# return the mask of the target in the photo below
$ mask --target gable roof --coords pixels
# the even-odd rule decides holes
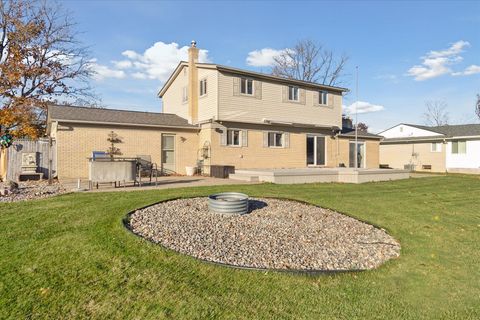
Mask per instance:
[[[427,126],[417,126],[417,127],[442,134],[448,137],[476,136],[480,136],[480,124],[465,124],[463,125],[447,125],[431,127]]]
[[[341,92],[345,92],[349,91],[347,88],[332,86],[311,82],[299,80],[280,77],[258,72],[242,69],[222,65],[207,63],[196,63],[198,68],[204,68],[233,73],[238,74],[245,75],[268,80],[302,86],[334,91]],[[160,90],[158,94],[159,97],[163,97],[163,96],[172,83],[178,75],[184,66],[188,66],[188,63],[185,61],[181,61]]]
[[[383,136],[367,132],[361,131],[359,130],[357,133],[357,137],[362,138],[381,139],[383,138]],[[349,137],[355,137],[355,129],[351,128],[343,128],[341,131],[340,136]]]
[[[480,136],[480,124],[473,124],[453,125],[433,126],[417,125],[415,124],[401,123],[393,127],[400,125],[404,125],[409,126],[439,134],[441,135],[424,136],[406,137],[387,138],[383,141],[404,141],[427,140],[435,140],[448,138]],[[387,131],[388,129],[380,133]]]
[[[192,128],[199,128],[196,126],[189,124],[187,120],[174,114],[162,113],[144,112],[123,110],[73,106],[55,105],[49,105],[48,110],[48,122],[56,121],[63,122],[83,123],[110,124],[117,124],[141,126],[169,127]]]

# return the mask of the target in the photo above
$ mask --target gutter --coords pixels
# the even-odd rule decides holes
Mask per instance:
[[[289,122],[283,121],[279,121],[267,119],[263,118],[262,121],[265,124],[273,125],[290,126],[297,127],[310,128],[331,129],[340,129],[340,128],[336,126],[322,125],[318,125],[302,123]]]
[[[213,121],[215,121],[221,124],[224,122],[241,123],[256,125],[273,125],[284,126],[300,128],[326,129],[330,129],[339,130],[339,127],[336,126],[320,125],[307,124],[290,122],[279,121],[264,119],[262,119],[262,122],[250,122],[246,121],[224,120],[220,120],[216,119]]]
[[[361,135],[357,135],[357,137],[365,139],[371,139],[378,140],[382,140],[383,137],[379,136],[371,136]],[[344,138],[354,138],[354,136],[342,134],[340,134],[337,136]]]
[[[434,141],[438,141],[440,140],[444,142],[449,141],[461,139],[480,139],[480,135],[476,135],[478,136],[463,136],[447,137],[443,137],[433,138],[433,137],[422,139],[408,139],[390,140],[386,139],[382,141],[381,140],[381,144],[385,144],[406,143],[425,142]]]

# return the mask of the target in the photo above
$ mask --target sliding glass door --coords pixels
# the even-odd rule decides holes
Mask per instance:
[[[357,168],[364,168],[365,166],[365,143],[363,142],[358,142],[357,145]],[[350,141],[349,146],[349,167],[355,167],[355,143],[354,141]]]
[[[306,143],[307,159],[307,165],[312,166],[320,166],[326,164],[326,141],[324,136],[308,135]]]

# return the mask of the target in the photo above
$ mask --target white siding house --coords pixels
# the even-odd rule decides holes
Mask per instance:
[[[396,168],[404,168],[408,167],[417,171],[475,173],[480,173],[480,124],[454,125],[449,125],[432,127],[401,123],[380,133],[385,138],[381,141],[380,148],[380,163]]]

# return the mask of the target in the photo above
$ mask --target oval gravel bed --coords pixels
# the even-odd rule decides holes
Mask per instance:
[[[167,201],[136,211],[130,216],[130,227],[134,233],[165,247],[203,260],[241,267],[313,271],[333,271],[362,270],[375,268],[388,260],[399,256],[400,244],[383,230],[331,210],[298,202],[278,199],[250,199],[249,213],[244,215],[226,215],[208,211],[208,198],[190,198]]]

